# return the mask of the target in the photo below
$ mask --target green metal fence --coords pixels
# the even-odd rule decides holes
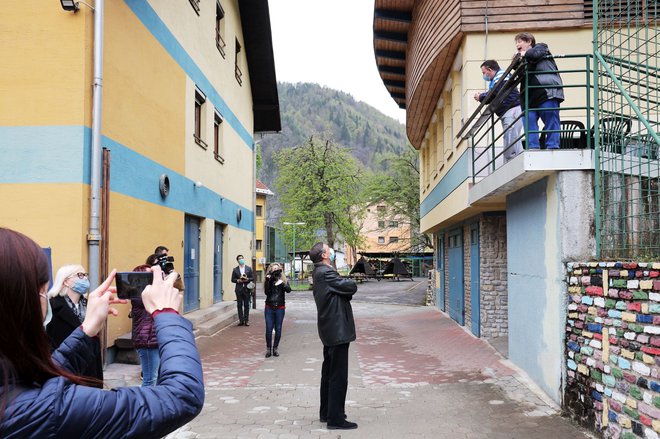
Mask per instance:
[[[596,182],[596,207],[597,211],[596,230],[597,248],[601,258],[624,259],[656,258],[660,254],[660,171],[658,125],[660,118],[660,93],[658,55],[660,48],[658,37],[658,1],[636,0],[594,0],[594,71],[593,76],[595,104]]]

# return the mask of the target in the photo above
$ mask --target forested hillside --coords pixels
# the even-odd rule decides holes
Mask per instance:
[[[367,104],[357,101],[349,94],[310,83],[279,83],[278,87],[282,122],[282,133],[265,135],[261,143],[261,166],[259,170],[259,178],[271,188],[273,184],[276,170],[271,158],[273,153],[283,147],[299,145],[308,139],[311,135],[328,134],[339,144],[351,149],[352,153],[366,168],[376,170],[381,156],[388,153],[399,153],[405,150],[407,142],[404,125]]]

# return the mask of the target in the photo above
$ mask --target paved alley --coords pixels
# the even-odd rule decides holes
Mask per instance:
[[[361,285],[353,303],[359,339],[350,347],[350,370],[346,412],[349,420],[357,422],[360,428],[352,431],[328,431],[318,418],[318,399],[322,348],[317,336],[314,303],[310,292],[293,292],[288,299],[279,358],[264,358],[265,347],[262,309],[264,300],[258,300],[259,309],[251,314],[250,327],[230,327],[212,336],[198,338],[198,344],[203,358],[207,395],[204,410],[198,418],[169,437],[176,438],[384,438],[453,438],[486,439],[536,438],[569,439],[590,437],[559,415],[558,408],[546,403],[527,388],[514,370],[485,342],[470,335],[439,311],[429,307],[392,304],[413,302],[423,297],[424,280],[412,282],[369,282]]]

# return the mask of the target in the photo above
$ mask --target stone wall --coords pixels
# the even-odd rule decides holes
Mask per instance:
[[[591,262],[567,264],[569,302],[566,329],[566,382],[564,397],[564,407],[569,414],[583,425],[602,434],[605,438],[630,439],[641,437],[656,439],[660,436],[660,263]]]
[[[481,219],[480,228],[480,245],[481,261],[480,265],[481,317],[481,336],[485,338],[503,337],[508,335],[508,299],[507,266],[506,218],[503,214],[496,216],[485,216]]]

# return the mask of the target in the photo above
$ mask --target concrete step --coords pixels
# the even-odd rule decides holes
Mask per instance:
[[[225,309],[230,308],[236,308],[236,304],[232,301],[230,302],[220,302],[213,305],[207,308],[187,313],[183,316],[193,323],[193,328],[196,328],[203,323],[216,317],[220,313],[222,313]]]
[[[214,334],[220,330],[233,324],[238,320],[238,315],[235,307],[231,307],[226,309],[211,319],[201,324],[196,328],[199,332],[195,336],[208,336]]]

